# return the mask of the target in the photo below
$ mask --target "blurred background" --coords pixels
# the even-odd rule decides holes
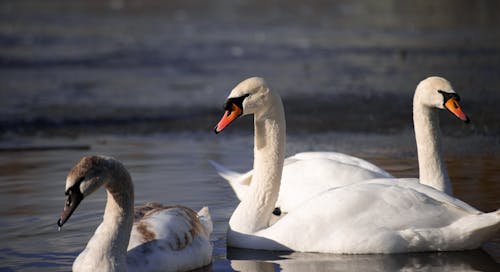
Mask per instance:
[[[71,166],[84,154],[100,153],[114,156],[124,162],[135,180],[136,202],[155,201],[184,204],[196,210],[205,204],[210,207],[215,226],[212,239],[215,246],[213,270],[293,271],[293,267],[307,267],[308,271],[345,271],[438,269],[442,271],[498,271],[500,259],[500,234],[478,251],[455,254],[405,254],[394,256],[331,256],[319,254],[297,254],[262,257],[254,252],[227,251],[224,238],[227,222],[238,202],[231,190],[207,162],[215,160],[239,171],[251,169],[253,140],[252,118],[244,118],[216,137],[211,130],[221,116],[223,101],[237,83],[250,76],[261,76],[283,97],[287,121],[287,154],[315,150],[344,152],[374,162],[397,177],[418,177],[418,169],[412,119],[412,99],[416,85],[431,74],[447,78],[462,98],[461,105],[473,122],[468,126],[443,110],[441,114],[444,153],[456,196],[485,212],[500,208],[500,22],[500,1],[476,0],[411,1],[407,0],[328,1],[224,0],[206,1],[112,0],[108,1],[0,0],[0,222],[0,271],[69,271],[74,258],[83,248],[101,219],[105,196],[102,191],[83,204],[61,232],[56,232],[55,224],[64,203],[64,180]]]
[[[449,79],[463,100],[463,107],[475,122],[473,127],[458,133],[498,134],[500,127],[496,106],[500,101],[500,22],[498,1],[408,1],[384,0],[362,1],[224,1],[156,1],[152,0],[130,1],[53,1],[1,1],[0,9],[0,135],[4,136],[10,133],[70,135],[101,132],[138,133],[178,130],[206,130],[217,119],[224,99],[235,84],[247,77],[261,75],[284,97],[289,131],[362,131],[391,132],[411,127],[411,101],[414,90],[419,81],[430,75],[439,75]]]

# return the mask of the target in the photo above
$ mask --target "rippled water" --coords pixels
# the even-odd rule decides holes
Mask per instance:
[[[414,269],[431,266],[442,271],[455,271],[459,268],[472,268],[482,271],[494,271],[499,268],[500,252],[500,236],[489,242],[480,250],[467,252],[451,253],[346,256],[327,254],[306,254],[225,249],[225,232],[230,215],[238,203],[230,187],[218,176],[207,160],[216,160],[236,170],[247,170],[252,164],[252,151],[253,139],[251,129],[244,134],[182,133],[122,137],[110,136],[46,139],[19,138],[10,142],[10,146],[26,147],[75,146],[75,150],[4,151],[0,153],[0,210],[1,220],[0,227],[0,271],[68,271],[73,260],[83,248],[100,221],[104,206],[105,195],[103,190],[85,200],[61,231],[57,232],[56,223],[65,202],[64,190],[65,178],[72,165],[84,154],[105,154],[114,156],[125,164],[131,173],[135,183],[137,203],[153,200],[165,203],[178,203],[196,209],[206,205],[210,207],[215,227],[211,238],[215,245],[213,271],[241,270],[246,271],[301,271],[307,267],[309,271],[350,271]],[[498,139],[483,137],[473,137],[468,139],[444,138],[449,169],[457,197],[484,211],[491,211],[500,207],[500,184],[496,181],[500,179],[498,150],[486,150],[478,147],[498,143]],[[368,159],[400,177],[417,176],[417,169],[411,133],[393,135],[339,134],[288,135],[288,153],[310,150],[334,150],[359,156]],[[459,142],[463,145],[474,145],[480,152],[453,149]]]

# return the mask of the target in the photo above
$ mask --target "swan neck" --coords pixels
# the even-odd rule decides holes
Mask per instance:
[[[444,160],[441,153],[441,143],[440,139],[441,135],[439,125],[439,118],[437,110],[414,101],[414,109],[413,116],[418,158],[420,183],[433,187],[448,194],[452,193],[451,185]]]
[[[254,170],[251,184],[248,192],[245,198],[236,209],[231,218],[230,223],[231,230],[243,233],[253,233],[269,226],[269,221],[278,197],[281,177],[285,154],[286,128],[283,105],[280,98],[276,96],[273,100],[271,106],[264,112],[260,114],[255,114],[254,125],[255,132],[254,141]]]
[[[126,181],[107,187],[107,201],[102,223],[110,230],[109,243],[110,251],[124,256],[125,257],[133,223],[133,213],[134,209],[133,206],[134,200],[132,183],[126,185]],[[123,189],[128,188],[132,189],[132,191],[128,192]]]
[[[84,256],[85,262],[91,262],[96,267],[104,267],[111,271],[121,271],[126,270],[126,260],[127,248],[130,238],[133,222],[134,206],[133,208],[134,199],[133,184],[130,176],[122,165],[114,165],[109,169],[113,172],[109,181],[105,185],[107,193],[107,200],[102,222],[89,242],[85,251],[87,256]]]

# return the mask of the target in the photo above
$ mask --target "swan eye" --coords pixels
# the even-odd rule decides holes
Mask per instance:
[[[85,176],[80,176],[82,177],[78,178],[75,184],[79,184],[85,180]]]
[[[85,180],[85,176],[81,176],[81,177],[77,179],[73,186],[72,186],[66,190],[65,194],[66,196],[70,196],[73,189],[76,192],[80,190],[79,187],[82,181],[83,182]],[[70,201],[70,198],[68,198],[68,201]]]
[[[244,99],[250,95],[251,94],[245,94],[245,95],[238,97],[231,98],[227,99],[224,105],[224,110],[230,111],[228,112],[231,113],[233,109],[233,105],[235,105],[241,109],[243,109],[242,102],[243,104]]]
[[[71,202],[71,191],[69,191],[65,194],[68,195],[67,201],[66,202],[66,206],[70,206]]]

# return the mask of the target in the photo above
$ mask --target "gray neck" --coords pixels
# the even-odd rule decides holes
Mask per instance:
[[[110,162],[109,168],[111,178],[105,185],[107,192],[107,201],[102,222],[87,245],[86,254],[82,253],[85,262],[93,263],[93,267],[99,267],[108,269],[111,271],[122,271],[126,270],[126,255],[132,227],[133,223],[134,201],[134,196],[132,180],[129,174],[121,164]]]
[[[445,164],[441,152],[441,148],[439,122],[439,118],[437,110],[421,104],[414,101],[414,109],[413,116],[418,156],[419,170],[419,175],[420,183],[433,187],[448,194],[452,195],[452,188]]]

